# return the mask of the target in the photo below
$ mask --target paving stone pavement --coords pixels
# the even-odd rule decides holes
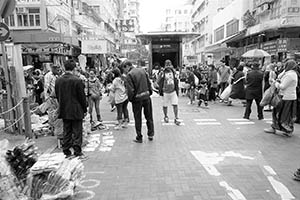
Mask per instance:
[[[90,199],[99,200],[261,200],[300,199],[300,183],[292,180],[292,174],[300,164],[299,157],[300,150],[299,125],[297,125],[293,137],[289,138],[278,135],[264,134],[263,129],[269,127],[268,120],[257,121],[254,105],[251,118],[248,124],[233,124],[231,119],[242,119],[244,109],[241,104],[235,104],[231,108],[220,103],[210,104],[209,109],[199,108],[194,105],[187,105],[187,98],[180,98],[180,117],[186,125],[182,126],[171,125],[166,127],[162,123],[162,113],[159,98],[153,98],[153,102],[155,126],[155,140],[151,142],[144,136],[144,143],[138,144],[132,142],[135,136],[134,126],[116,132],[111,126],[109,131],[98,131],[92,134],[100,134],[100,144],[93,151],[85,153],[90,157],[84,162],[86,176],[78,189],[75,200],[86,200]],[[116,117],[116,113],[108,110],[108,105],[104,99],[101,103],[102,118],[107,121],[113,121]],[[220,125],[198,125],[200,119],[209,122],[220,122]],[[110,148],[106,151],[100,151],[101,144]],[[271,119],[271,113],[265,113],[265,119]],[[172,108],[169,118],[172,120]],[[145,125],[143,129],[146,134]]]

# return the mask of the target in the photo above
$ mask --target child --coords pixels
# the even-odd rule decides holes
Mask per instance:
[[[117,68],[115,68],[112,72],[114,75],[114,79],[110,87],[109,86],[110,91],[114,93],[116,107],[117,109],[117,117],[118,123],[115,129],[118,130],[122,128],[126,128],[129,121],[128,108],[127,110],[128,103],[128,99],[127,92],[125,86],[124,80],[122,78],[120,70]],[[124,115],[124,120],[123,118]]]
[[[198,106],[200,107],[202,103],[203,101],[205,105],[207,108],[208,106],[208,98],[207,100],[208,88],[207,81],[205,80],[201,80],[199,85],[197,87],[197,99],[199,100],[198,102]]]

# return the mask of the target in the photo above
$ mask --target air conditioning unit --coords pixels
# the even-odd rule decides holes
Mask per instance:
[[[16,9],[16,13],[19,14],[27,14],[29,12],[28,9],[29,8],[21,7],[17,7]]]

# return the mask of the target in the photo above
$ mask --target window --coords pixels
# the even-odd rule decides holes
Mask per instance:
[[[178,10],[178,14],[181,14],[181,10]]]
[[[239,31],[239,20],[232,20],[226,24],[226,37],[232,36],[233,35]]]
[[[215,35],[215,42],[217,42],[223,39],[224,39],[224,25],[218,28],[214,31]]]
[[[40,9],[38,8],[17,8],[16,10],[17,22],[17,26],[22,27],[22,26],[27,27],[40,26]],[[15,26],[15,22],[13,14],[9,19],[9,22],[11,26]]]
[[[186,10],[184,10],[184,14],[187,14],[189,12]]]
[[[169,9],[167,9],[166,12],[167,16],[169,14],[171,14],[171,10]]]
[[[8,26],[13,27],[15,26],[15,18],[13,17],[15,17],[13,14],[9,16],[10,17],[5,18],[5,22]]]

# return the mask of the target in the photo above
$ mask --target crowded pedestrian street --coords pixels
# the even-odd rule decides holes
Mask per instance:
[[[299,125],[295,125],[295,134],[290,138],[279,134],[277,135],[264,133],[263,129],[269,126],[271,122],[271,112],[265,112],[265,120],[258,120],[255,111],[249,121],[242,118],[244,109],[242,104],[238,102],[230,107],[220,103],[209,103],[209,108],[187,105],[188,97],[180,97],[179,104],[179,115],[182,123],[179,127],[172,123],[167,124],[163,122],[163,114],[161,110],[161,97],[153,97],[155,135],[153,141],[144,140],[142,144],[135,143],[131,140],[135,137],[132,115],[128,128],[120,130],[103,130],[93,132],[90,136],[90,144],[83,150],[90,158],[84,162],[85,167],[84,171],[86,176],[82,181],[75,196],[75,200],[91,199],[96,200],[178,200],[260,200],[300,199],[299,184],[292,179],[294,170],[299,166]],[[100,106],[103,110],[104,123],[110,126],[115,120],[115,113],[110,112],[108,104],[104,99]],[[144,137],[146,130],[145,125],[143,122],[143,131]]]

